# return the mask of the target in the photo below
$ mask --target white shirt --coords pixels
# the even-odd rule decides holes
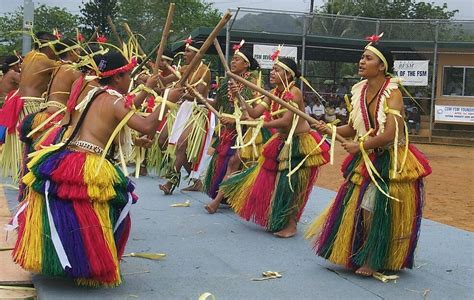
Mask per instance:
[[[312,109],[313,110],[313,114],[317,115],[315,116],[320,116],[324,114],[325,110],[324,106],[321,104],[315,104]]]
[[[306,106],[305,107],[305,113],[308,114],[312,114],[312,110],[310,106],[308,105]]]
[[[340,108],[339,114],[343,116],[347,116],[347,110],[344,106],[343,108]]]

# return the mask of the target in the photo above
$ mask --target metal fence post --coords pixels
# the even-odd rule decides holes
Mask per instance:
[[[436,21],[435,30],[434,48],[433,55],[434,55],[433,60],[433,72],[432,77],[431,98],[430,112],[429,125],[429,143],[433,142],[432,141],[433,120],[434,116],[435,98],[436,88],[435,90],[437,75],[437,65],[438,47],[438,43],[439,23],[440,22]]]
[[[34,4],[32,0],[24,0],[23,15],[23,30],[28,31],[33,27],[34,17]],[[28,33],[24,33],[23,35],[22,54],[25,55],[31,50],[31,37]]]
[[[230,24],[231,23],[227,22],[226,27],[226,39],[225,52],[226,60],[229,61],[230,45]]]
[[[305,13],[303,16],[303,28],[302,43],[302,47],[301,66],[301,73],[304,77],[305,75],[305,66],[306,46],[306,42],[307,22],[307,17]],[[302,81],[300,81],[300,88],[303,92],[303,87],[304,85]]]

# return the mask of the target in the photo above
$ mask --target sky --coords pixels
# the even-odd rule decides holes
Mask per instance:
[[[309,11],[310,0],[210,0],[207,2],[214,2],[214,6],[221,11],[225,11],[229,8],[245,7],[254,8],[261,8],[290,11]],[[465,19],[474,20],[474,0],[432,0],[423,2],[433,2],[438,5],[442,5],[443,3],[447,3],[450,10],[458,9],[460,12],[454,17],[457,19]],[[51,6],[65,7],[69,11],[73,13],[79,14],[79,7],[83,0],[34,0],[35,6],[43,4]],[[0,0],[0,14],[13,11],[23,3],[23,0]],[[323,3],[323,0],[315,0],[315,5],[320,7]]]

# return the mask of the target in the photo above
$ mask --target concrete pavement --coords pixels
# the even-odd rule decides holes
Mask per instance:
[[[320,212],[334,196],[334,192],[316,187],[309,200],[296,237],[289,239],[277,239],[257,226],[239,219],[230,209],[222,209],[214,215],[208,215],[202,207],[209,199],[202,193],[177,191],[171,196],[163,196],[156,186],[162,181],[154,176],[136,179],[139,201],[132,209],[132,232],[125,252],[158,252],[168,254],[164,260],[159,261],[128,257],[121,264],[124,283],[115,289],[77,287],[71,280],[52,279],[37,275],[33,279],[40,299],[197,299],[203,292],[209,292],[219,299],[421,299],[425,296],[430,299],[472,299],[474,292],[473,254],[474,234],[469,232],[424,219],[416,257],[416,269],[399,272],[400,278],[395,282],[383,283],[377,280],[359,277],[314,255],[308,241],[303,238],[303,232],[316,214]],[[282,272],[283,278],[258,282],[250,280],[269,270]],[[12,208],[16,197],[16,191],[6,190],[6,195]],[[191,201],[191,207],[169,207],[172,203]]]

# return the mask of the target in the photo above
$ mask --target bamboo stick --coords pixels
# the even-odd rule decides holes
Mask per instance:
[[[201,60],[203,56],[212,43],[217,36],[220,31],[230,19],[232,15],[229,11],[227,11],[216,26],[200,48],[198,52],[190,63],[178,82],[177,86],[183,86],[187,80],[191,73]]]
[[[231,72],[227,72],[228,76],[254,90],[276,102],[287,109],[309,122],[311,124],[321,124],[322,122],[315,119],[310,116],[299,109],[291,105],[287,102],[283,100],[269,92],[247,80]],[[336,138],[339,142],[343,143],[348,142],[340,134],[336,134]],[[332,129],[328,127],[330,130]]]
[[[217,39],[214,39],[214,45],[217,51],[219,57],[224,67],[226,72],[231,72],[222,50],[219,43]],[[245,100],[240,93],[236,93],[236,95],[240,102],[243,115],[243,116],[246,120],[248,117],[248,113],[246,109]],[[235,80],[231,79],[231,83],[235,83]]]
[[[161,41],[159,46],[155,63],[153,71],[153,74],[157,74],[159,70],[159,64],[161,60],[162,55],[166,46],[167,41],[170,29],[171,23],[173,19],[175,7],[175,3],[170,3],[167,18],[163,29]]]
[[[133,33],[130,28],[128,24],[126,22],[122,24],[126,32],[130,39],[134,38]],[[146,55],[141,46],[138,42],[138,40],[137,39],[138,50],[141,56],[142,55]]]
[[[120,37],[112,20],[110,16],[107,16],[107,20],[113,34],[118,43],[119,47],[122,47],[123,43],[122,39]]]

